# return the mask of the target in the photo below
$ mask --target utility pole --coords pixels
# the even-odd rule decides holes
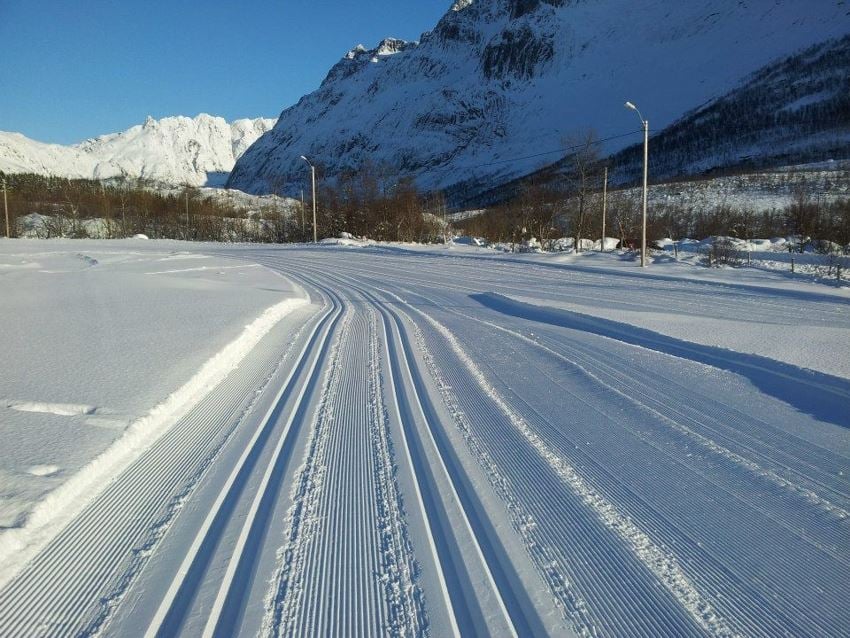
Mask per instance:
[[[189,239],[190,235],[190,230],[189,207],[189,196],[188,185],[185,190],[185,202],[186,224],[186,238]]]
[[[641,267],[647,267],[646,255],[647,249],[646,237],[647,233],[648,186],[649,137],[649,121],[644,118],[636,106],[631,102],[626,102],[625,106],[638,114],[642,124],[644,135],[644,165],[643,176],[642,229],[641,252]]]
[[[604,167],[603,190],[602,217],[602,235],[601,239],[600,252],[605,252],[606,225],[607,207],[607,198],[608,176],[608,166]]]
[[[316,187],[316,173],[315,166],[302,154],[301,159],[305,161],[311,168],[312,184],[312,193],[313,215],[313,244],[317,243],[317,210]]]
[[[5,215],[6,231],[6,238],[9,239],[11,238],[10,221],[8,209],[7,194],[7,189],[6,180],[4,176],[3,181],[3,194]]]
[[[300,212],[301,218],[301,222],[302,240],[305,230],[305,226],[304,213],[305,205],[304,190],[302,187],[301,192],[301,207]]]

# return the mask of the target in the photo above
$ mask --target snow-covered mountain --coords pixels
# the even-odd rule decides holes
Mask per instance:
[[[417,44],[388,39],[374,49],[354,48],[331,70],[319,89],[284,111],[274,129],[251,147],[235,166],[227,185],[252,192],[267,192],[271,184],[285,184],[293,194],[307,177],[301,154],[321,165],[327,177],[368,164],[384,166],[383,173],[414,176],[422,187],[453,188],[455,193],[480,191],[553,162],[569,137],[592,128],[603,138],[638,130],[638,117],[622,108],[626,99],[637,103],[655,130],[668,126],[682,115],[736,87],[746,75],[777,58],[850,31],[850,10],[845,0],[703,0],[699,2],[663,0],[458,0],[430,33],[425,33]],[[605,150],[611,153],[638,140],[639,136],[612,140]]]
[[[730,169],[771,167],[834,160],[850,159],[850,35],[813,46],[760,69],[734,90],[689,113],[652,139],[651,170],[656,180]],[[624,150],[611,158],[614,182],[636,179],[641,170],[643,159],[642,144]]]
[[[238,157],[264,133],[273,127],[275,119],[242,119],[229,123],[224,118],[201,114],[194,118],[179,116],[156,120],[149,117],[143,125],[135,126],[123,132],[105,135],[70,146],[48,144],[32,140],[18,133],[0,132],[0,170],[9,173],[28,172],[74,178],[103,179],[122,176],[146,179],[167,184],[187,184],[195,186],[223,184]]]

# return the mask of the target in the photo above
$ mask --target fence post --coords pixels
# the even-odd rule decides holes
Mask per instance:
[[[791,263],[791,272],[792,274],[795,273],[795,260],[792,256]]]
[[[748,250],[747,257],[747,262],[748,268],[751,264],[751,254]]]
[[[837,276],[837,280],[840,281],[841,281],[841,273],[842,267],[841,263],[838,263],[836,268]]]

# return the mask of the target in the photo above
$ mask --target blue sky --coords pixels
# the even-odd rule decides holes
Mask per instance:
[[[145,116],[192,115],[205,112],[231,119],[262,116],[276,117],[279,112],[319,85],[329,68],[349,49],[360,42],[371,47],[387,35],[416,40],[423,31],[431,29],[451,5],[451,0],[246,0],[133,0],[0,0],[0,130],[17,131],[43,142],[72,143],[101,134],[118,131],[143,122]]]

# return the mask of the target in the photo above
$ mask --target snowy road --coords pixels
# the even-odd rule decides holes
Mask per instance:
[[[778,279],[745,284],[684,278],[660,269],[562,267],[459,255],[379,249],[215,248],[216,255],[258,263],[281,273],[308,292],[312,303],[283,319],[226,381],[149,447],[0,589],[0,635],[11,636],[142,635],[338,635],[841,636],[850,623],[850,379],[832,373],[850,353],[850,298],[841,291],[794,287]],[[752,347],[738,351],[720,347],[705,333],[690,340],[686,326],[702,331],[733,318]],[[808,335],[836,333],[847,337],[821,356],[805,354]],[[757,336],[786,332],[788,354],[781,361]],[[670,331],[653,330],[631,318],[661,313],[669,317]]]

